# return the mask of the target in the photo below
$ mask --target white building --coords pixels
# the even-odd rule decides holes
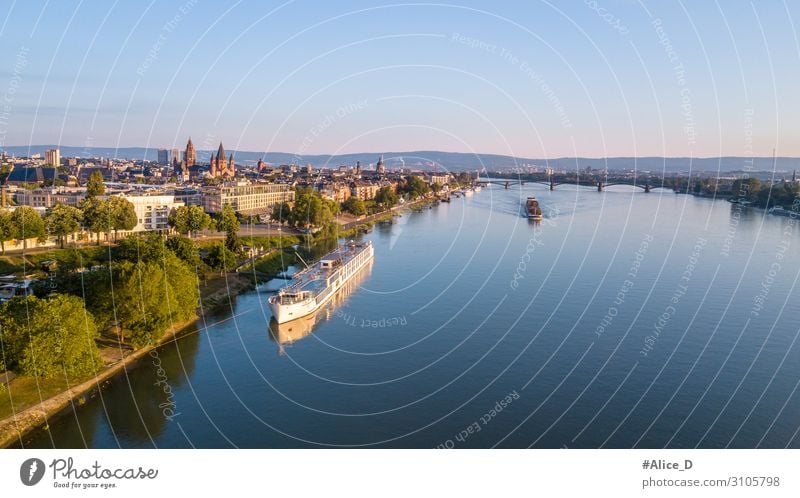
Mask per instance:
[[[450,178],[450,174],[445,174],[441,175],[433,174],[430,178],[430,185],[436,184],[444,186],[449,184]]]
[[[137,216],[137,224],[133,231],[150,231],[154,230],[163,231],[169,230],[168,217],[171,210],[184,205],[182,201],[176,201],[174,195],[167,195],[159,194],[155,195],[141,194],[123,194],[119,196],[124,198],[132,203]]]
[[[226,204],[231,205],[235,211],[245,214],[268,214],[274,205],[294,201],[294,190],[292,186],[287,184],[274,184],[258,183],[256,184],[246,184],[228,185],[217,187],[208,187],[203,189],[202,197],[204,210],[209,213],[220,213]]]

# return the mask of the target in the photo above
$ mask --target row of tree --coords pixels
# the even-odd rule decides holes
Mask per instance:
[[[800,197],[800,185],[796,182],[765,183],[755,178],[744,178],[738,179],[733,182],[731,194],[733,198],[742,201],[748,201],[759,207],[766,208],[776,207],[777,206],[786,209],[792,209],[794,201]]]
[[[335,201],[323,198],[319,192],[311,188],[298,187],[295,192],[294,206],[290,207],[289,203],[282,203],[273,207],[272,219],[289,225],[293,227],[303,228],[313,226],[320,227],[329,224],[340,211],[340,205]]]
[[[377,192],[374,199],[368,202],[353,196],[340,204],[332,200],[323,198],[319,192],[310,188],[296,188],[295,197],[294,207],[286,203],[275,205],[271,214],[272,219],[296,228],[317,227],[323,227],[332,222],[334,218],[341,210],[357,216],[383,211],[397,205],[400,201],[400,196],[404,195],[411,199],[415,199],[430,192],[430,186],[422,179],[418,177],[411,177],[399,184],[396,191],[390,186],[381,187]]]
[[[170,237],[168,241],[179,256],[182,254],[187,255],[192,250],[195,254],[198,265],[201,261],[212,269],[222,271],[229,270],[236,265],[237,259],[241,256],[242,244],[239,236],[240,222],[235,211],[231,205],[225,205],[222,211],[215,219],[210,216],[199,206],[181,206],[172,210],[168,220],[170,227],[182,235],[188,235],[189,239],[178,237]],[[224,243],[219,245],[213,245],[201,260],[193,243],[189,246],[192,236],[205,229],[218,230],[225,233]]]
[[[49,287],[37,289],[37,297],[15,298],[0,306],[0,344],[4,353],[0,358],[0,370],[12,370],[21,374],[48,377],[68,375],[72,378],[95,373],[101,365],[96,340],[102,331],[116,333],[121,343],[127,343],[136,348],[156,343],[173,324],[179,324],[194,318],[199,300],[198,279],[194,267],[201,261],[193,240],[178,236],[166,238],[156,232],[145,235],[130,235],[113,248],[108,262],[101,267],[80,273],[61,268],[54,280],[55,292]]]

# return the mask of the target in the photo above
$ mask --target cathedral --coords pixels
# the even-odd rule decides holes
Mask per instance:
[[[174,175],[179,179],[186,181],[189,179],[189,168],[196,164],[196,151],[192,142],[191,137],[189,137],[182,161],[179,158],[177,154],[173,154],[172,164]]]
[[[192,142],[191,138],[190,136],[184,154],[184,164],[187,169],[195,165],[196,163],[196,151]]]
[[[216,156],[216,158],[212,152],[210,163],[210,175],[213,177],[228,177],[232,178],[235,177],[235,167],[233,154],[231,153],[229,158],[226,160],[224,146],[220,143]]]

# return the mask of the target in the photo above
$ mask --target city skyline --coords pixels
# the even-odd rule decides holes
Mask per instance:
[[[501,154],[535,158],[664,156],[668,157],[769,156],[774,148],[779,156],[800,156],[800,146],[791,140],[800,131],[789,119],[800,106],[792,96],[800,50],[792,23],[798,14],[781,1],[767,8],[746,4],[662,6],[619,1],[559,6],[543,2],[528,6],[500,3],[487,10],[476,3],[406,5],[357,1],[347,7],[293,2],[265,6],[236,3],[225,7],[186,0],[167,4],[111,6],[90,2],[56,8],[42,3],[12,4],[0,19],[0,39],[10,48],[0,55],[0,88],[4,101],[0,130],[2,147],[49,143],[88,147],[180,148],[193,135],[199,150],[214,150],[221,140],[233,150],[277,151],[301,155],[414,150],[434,150]]]

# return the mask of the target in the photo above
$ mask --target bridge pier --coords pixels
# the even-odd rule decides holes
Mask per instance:
[[[598,192],[602,192],[603,190],[603,183],[602,181],[598,181],[597,186],[597,190]]]
[[[650,193],[650,186],[649,184],[645,184],[644,189],[644,193]]]
[[[551,179],[549,185],[549,189],[550,191],[554,191],[555,189],[555,184],[554,180]]]
[[[504,185],[505,189],[509,189],[510,184],[507,180]]]

